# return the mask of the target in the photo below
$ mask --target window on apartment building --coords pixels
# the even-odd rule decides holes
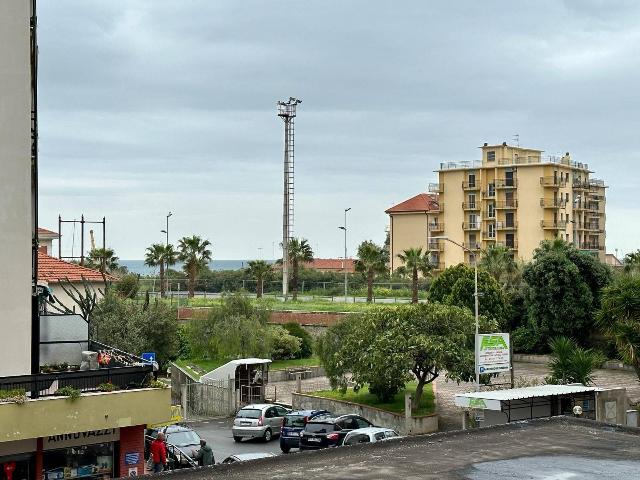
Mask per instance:
[[[469,217],[469,224],[471,228],[476,228],[477,222],[477,215],[475,214],[470,214]]]
[[[495,151],[488,151],[487,154],[487,161],[495,161]]]
[[[515,237],[513,233],[507,233],[505,237],[505,242],[506,246],[510,248],[514,248],[515,246]]]
[[[488,217],[491,218],[495,218],[495,204],[493,203],[489,203],[488,208]]]
[[[513,192],[506,192],[505,195],[505,206],[512,207],[516,206],[515,205]]]
[[[514,186],[514,172],[512,171],[505,171],[505,185],[508,186]]]
[[[515,217],[513,212],[509,212],[505,214],[505,222],[507,227],[514,227],[515,225]]]
[[[468,183],[469,187],[475,187],[476,183],[476,174],[474,173],[469,173],[468,176]]]
[[[474,248],[476,246],[477,242],[476,234],[475,233],[471,233],[470,235],[469,233],[469,242],[468,240],[469,246],[470,248]]]
[[[488,186],[488,195],[491,197],[495,196],[495,184],[493,183],[489,183]]]
[[[567,193],[569,192],[565,193],[565,202],[568,203],[569,203],[569,193]]]
[[[495,238],[495,224],[491,223],[488,226],[488,238]]]
[[[468,203],[470,208],[475,208],[476,202],[476,195],[474,194],[469,194],[468,197]]]

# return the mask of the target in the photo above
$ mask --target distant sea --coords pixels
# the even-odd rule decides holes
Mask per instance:
[[[145,265],[144,260],[119,260],[119,263],[127,268],[129,272],[144,275],[158,275],[158,267],[149,267]],[[248,260],[214,260],[208,264],[211,270],[238,270],[246,267]],[[181,270],[183,265],[179,262],[170,267],[175,270]],[[271,260],[265,260],[270,263],[274,262]]]

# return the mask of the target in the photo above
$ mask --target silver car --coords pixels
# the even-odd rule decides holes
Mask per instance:
[[[289,410],[279,405],[269,404],[252,404],[244,407],[237,412],[232,429],[232,434],[235,442],[239,442],[244,438],[261,438],[266,442],[270,441],[274,435],[280,435],[283,418],[289,411]]]
[[[398,433],[392,429],[380,427],[370,427],[366,428],[355,429],[349,432],[345,437],[342,444],[346,446],[350,445],[354,445],[362,443],[371,443],[383,441],[393,438],[399,437]]]

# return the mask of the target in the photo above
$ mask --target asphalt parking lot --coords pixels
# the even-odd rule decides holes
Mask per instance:
[[[217,463],[221,462],[230,455],[240,453],[271,452],[277,454],[282,453],[279,447],[279,438],[275,437],[271,442],[266,443],[259,439],[244,440],[237,444],[233,439],[231,432],[233,422],[233,418],[220,418],[196,422],[190,422],[189,426],[195,430],[200,436],[206,440],[213,450],[214,456]]]

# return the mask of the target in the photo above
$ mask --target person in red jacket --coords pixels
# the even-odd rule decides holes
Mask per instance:
[[[150,449],[153,465],[153,472],[156,473],[162,472],[165,468],[167,464],[167,454],[165,442],[165,437],[164,433],[160,432],[152,443]]]

